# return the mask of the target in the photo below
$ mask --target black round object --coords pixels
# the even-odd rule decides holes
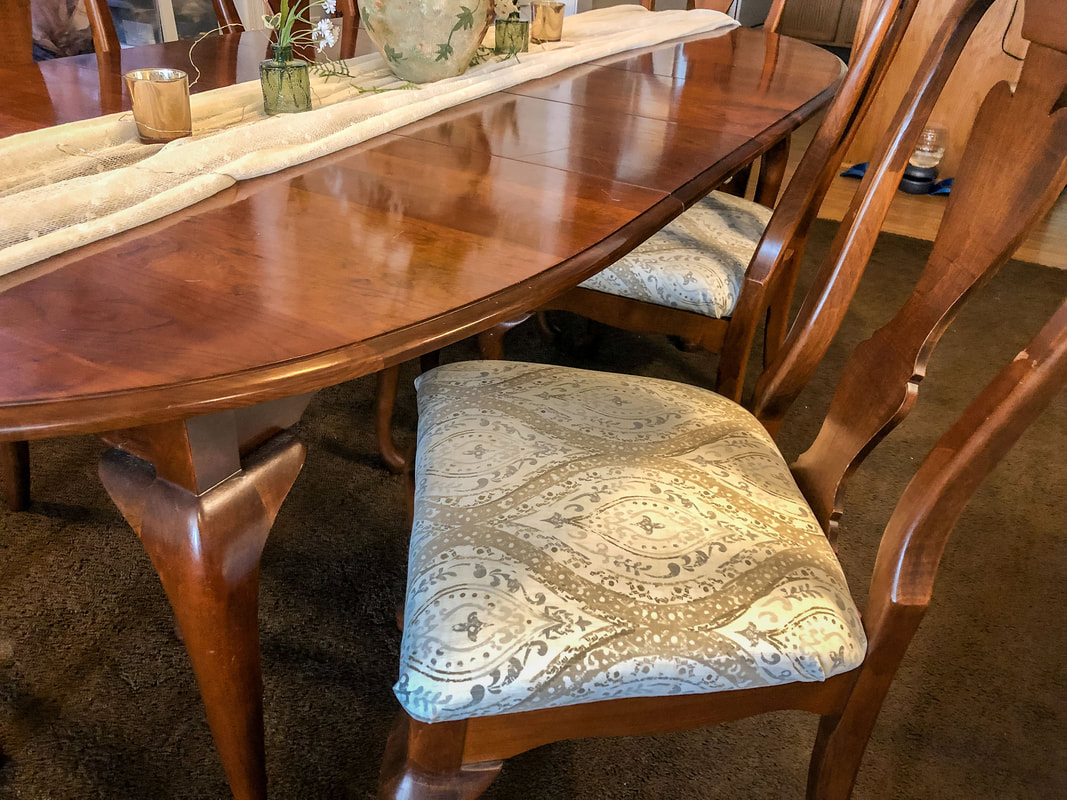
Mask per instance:
[[[936,167],[920,167],[913,164],[909,163],[904,171],[904,175],[909,178],[915,180],[926,180],[933,181],[937,179],[938,172]]]
[[[919,167],[909,162],[899,185],[900,190],[912,194],[929,194],[933,188],[938,174],[936,167]]]

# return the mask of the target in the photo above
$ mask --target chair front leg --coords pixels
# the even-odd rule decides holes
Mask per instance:
[[[29,450],[27,441],[0,442],[0,483],[3,487],[6,503],[10,512],[18,512],[23,510],[29,505],[30,493]]]
[[[383,800],[473,800],[481,795],[500,772],[502,761],[463,765],[462,758],[466,735],[467,721],[446,722],[427,724],[413,719],[405,711],[400,711],[388,738],[379,784],[379,797]]]
[[[846,800],[850,797],[870,735],[876,722],[888,690],[925,611],[925,606],[894,606],[891,619],[885,625],[874,628],[869,633],[868,653],[855,684],[840,714],[824,715],[821,720],[809,767],[807,794],[808,800]]]
[[[408,459],[397,446],[392,436],[392,419],[399,379],[400,365],[394,365],[380,371],[377,375],[375,421],[377,442],[380,455],[389,470],[395,474],[402,474],[408,466]]]

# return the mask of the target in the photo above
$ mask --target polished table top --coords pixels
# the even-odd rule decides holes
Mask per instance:
[[[303,464],[304,448],[290,432],[315,390],[379,370],[518,316],[611,263],[826,104],[843,70],[838,59],[814,46],[751,30],[739,29],[588,64],[466,104],[308,164],[239,184],[180,213],[0,277],[0,442],[78,432],[98,432],[114,447],[102,456],[100,474],[105,488],[143,543],[168,595],[199,685],[208,721],[235,798],[266,797],[262,694],[257,627],[259,561],[272,522]],[[0,68],[0,136],[128,108],[120,75],[136,66],[188,67],[188,42],[122,52],[114,61],[83,57],[34,66]],[[265,41],[258,34],[211,38],[196,47],[201,89],[255,78]],[[0,462],[25,474],[26,446],[3,444]]]
[[[640,241],[826,103],[842,70],[837,58],[811,45],[745,28],[699,40],[616,56],[469,103],[332,156],[242,184],[178,214],[0,278],[0,439],[105,430],[241,406],[336,384],[456,340],[532,307],[588,276]],[[131,68],[163,65],[188,68],[188,42],[125,51],[98,74],[96,57],[86,56],[0,71],[0,136],[128,108],[120,74]],[[209,38],[195,48],[201,78],[194,91],[237,80],[253,80],[265,46],[261,33]],[[359,36],[356,53],[371,46]]]

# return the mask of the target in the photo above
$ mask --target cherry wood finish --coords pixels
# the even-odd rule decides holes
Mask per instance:
[[[808,381],[845,313],[856,289],[915,143],[950,73],[942,64],[955,64],[970,35],[992,0],[955,0],[947,20],[959,20],[959,25],[945,24],[937,36],[905,102],[900,108],[865,176],[814,283],[814,289],[807,294],[783,344],[758,380],[752,404],[754,413],[772,433],[778,430],[786,413]],[[965,11],[956,7],[966,4]],[[820,325],[812,324],[817,317]]]
[[[473,777],[494,775],[502,760],[539,745],[567,738],[656,732],[716,724],[777,709],[801,709],[822,715],[809,771],[807,793],[810,798],[848,798],[884,696],[929,603],[937,568],[952,528],[979,484],[1035,417],[1067,383],[1067,299],[1028,346],[996,376],[934,447],[903,493],[881,538],[863,621],[869,644],[863,666],[825,681],[697,696],[610,701],[431,725],[400,716],[383,765],[380,796],[392,798],[474,798],[483,788]],[[815,442],[791,469],[829,536],[835,532],[844,482],[871,450],[902,419],[914,404],[930,353],[968,295],[988,281],[1067,184],[1067,17],[1049,18],[1055,0],[1032,0],[1026,5],[1031,43],[1017,91],[999,85],[985,99],[933,252],[913,294],[892,320],[856,349],[847,366]],[[825,351],[866,262],[882,215],[924,122],[969,36],[993,0],[953,0],[946,24],[881,149],[879,159],[853,205],[836,243],[782,352],[761,378],[758,409],[772,425],[795,397],[794,389]],[[871,23],[874,37],[883,20]]]
[[[107,56],[120,51],[120,45],[117,32],[111,12],[106,0],[85,0],[85,9],[89,22],[95,53],[99,56]]]
[[[28,64],[33,62],[32,47],[32,33],[30,9],[30,0],[0,0],[0,20],[3,24],[7,46],[7,57],[15,64]]]
[[[790,148],[790,137],[786,136],[762,154],[755,195],[755,201],[770,208],[774,206],[781,188],[788,160]],[[773,0],[763,23],[763,29],[772,33],[778,33],[787,0]],[[722,189],[740,196],[745,196],[750,179],[751,164],[740,169]],[[733,0],[688,0],[687,9],[704,8],[727,13],[733,4]]]
[[[0,442],[0,481],[8,508],[13,511],[23,510],[29,502],[30,466],[27,442]],[[101,83],[114,83],[117,77],[113,75],[110,81],[105,80],[107,62],[121,50],[111,11],[106,0],[85,0],[85,7],[91,30]],[[29,0],[0,0],[0,18],[14,38],[14,63],[32,64],[32,27]],[[245,30],[232,0],[212,0],[219,25],[233,31]],[[101,113],[111,113],[118,110],[118,103],[108,103],[101,99]],[[231,71],[220,75],[226,85],[235,81]]]
[[[384,369],[377,374],[376,403],[375,414],[376,434],[379,453],[387,468],[396,474],[400,474],[407,468],[408,460],[395,442],[392,433],[392,417],[399,381],[400,365],[393,365]]]
[[[231,31],[240,31],[244,29],[242,22],[233,0],[212,0],[216,18],[220,27],[224,27]]]
[[[1016,57],[1025,54],[1027,43],[1020,34],[1023,0],[997,0],[971,39],[961,59],[961,67],[948,84],[930,118],[930,123],[945,128],[947,136],[945,154],[937,168],[942,177],[955,176],[964,147],[980,104],[990,87],[1003,80],[1013,82],[1018,80],[1021,63]],[[873,103],[870,115],[861,128],[846,158],[846,164],[869,161],[922,61],[933,36],[939,30],[946,4],[932,3],[921,8],[900,54]]]
[[[780,74],[766,75],[767,34],[739,31],[623,54],[473,102],[324,159],[241,184],[169,217],[0,278],[0,443],[95,431],[114,446],[100,466],[104,483],[153,558],[184,634],[222,760],[237,798],[263,797],[263,753],[254,601],[258,556],[271,521],[300,464],[301,450],[286,436],[307,398],[286,405],[287,398],[387,368],[516,317],[612,262],[827,102],[840,75],[836,59],[808,44],[782,40]],[[188,43],[173,43],[26,66],[0,65],[0,135],[14,134],[130,107],[120,75],[138,66],[188,68]],[[196,49],[201,78],[193,92],[231,81],[256,79],[265,37],[249,32],[207,38]],[[356,54],[373,51],[368,39],[358,36]]]

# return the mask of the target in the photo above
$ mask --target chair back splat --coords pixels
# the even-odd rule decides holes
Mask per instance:
[[[120,45],[117,32],[111,12],[106,0],[85,0],[85,8],[89,23],[95,52],[99,56],[106,56],[120,51]]]
[[[980,110],[927,267],[909,300],[889,323],[857,348],[846,367],[822,429],[812,446],[794,465],[794,472],[819,521],[833,535],[845,479],[864,456],[906,416],[914,404],[929,355],[967,296],[990,279],[1014,252],[1030,227],[1047,213],[1067,182],[1067,111],[1062,110],[1067,54],[1032,40],[1016,93],[1004,82],[990,92]],[[879,185],[892,188],[925,120],[927,108],[921,108],[888,155],[890,177]],[[957,5],[971,5],[963,24],[972,29],[988,1],[961,0]],[[851,298],[856,282],[842,273],[829,290]],[[859,245],[865,262],[871,247],[865,239]],[[961,50],[964,39],[956,36],[952,43]],[[834,328],[839,307],[831,304]],[[889,196],[872,200],[889,204]]]
[[[243,25],[233,0],[212,0],[216,16],[219,26],[234,31],[238,31],[243,30]]]
[[[932,46],[877,152],[841,224],[829,254],[822,265],[783,344],[759,378],[752,404],[753,412],[773,434],[777,431],[788,409],[810,379],[842,321],[861,278],[909,158],[921,132],[970,35],[994,0],[956,0]],[[872,25],[871,36],[882,23],[885,8]]]

